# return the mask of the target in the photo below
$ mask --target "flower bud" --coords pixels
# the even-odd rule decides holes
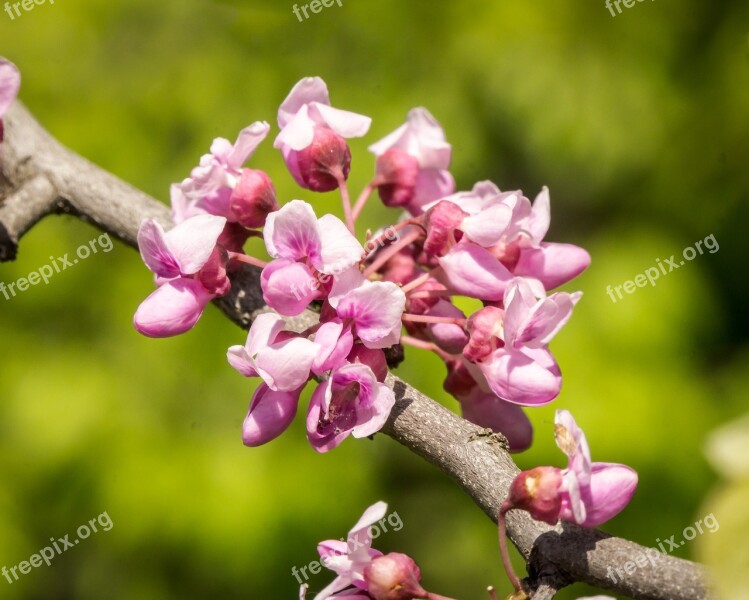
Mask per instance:
[[[478,384],[465,365],[462,360],[454,359],[446,363],[448,373],[443,384],[445,391],[452,395],[459,401],[468,396],[469,393],[476,388]]]
[[[420,167],[417,158],[398,148],[391,148],[376,158],[376,182],[379,195],[382,201],[386,206],[393,207],[403,206],[409,203],[413,198]]]
[[[470,335],[469,341],[463,351],[464,358],[472,362],[477,362],[486,357],[503,344],[500,338],[504,315],[503,309],[492,306],[487,306],[475,313],[468,319],[467,328]]]
[[[227,276],[228,253],[222,246],[217,245],[212,252],[208,260],[197,274],[197,278],[207,291],[218,296],[224,296],[231,290],[231,283]]]
[[[428,593],[419,585],[420,575],[420,570],[414,561],[405,554],[393,552],[373,559],[364,572],[364,577],[367,584],[367,590],[374,600],[409,600],[426,597]]]
[[[560,468],[544,466],[519,473],[513,481],[510,487],[510,492],[508,501],[511,507],[527,511],[533,519],[545,522],[551,525],[556,524],[560,513],[562,501],[559,491],[562,484],[562,476]]]
[[[356,343],[349,354],[347,360],[352,363],[360,363],[370,367],[376,378],[380,382],[384,382],[388,372],[388,366],[385,354],[381,349],[372,349],[368,348],[362,344]]]
[[[424,218],[427,235],[424,244],[424,252],[429,255],[436,256],[442,256],[450,249],[450,237],[453,236],[453,242],[456,241],[455,236],[455,231],[460,225],[467,214],[452,202],[446,201],[441,201],[429,210],[428,210]]]
[[[264,226],[268,214],[280,209],[276,195],[271,179],[264,171],[253,169],[242,169],[241,176],[232,192],[230,200],[230,210],[233,218],[242,225],[248,228],[259,228]]]
[[[318,192],[325,192],[335,190],[338,186],[339,177],[346,180],[350,171],[351,157],[350,149],[344,138],[327,127],[315,126],[313,141],[304,149],[296,151],[286,147],[282,149],[288,167],[296,182],[303,188]]]

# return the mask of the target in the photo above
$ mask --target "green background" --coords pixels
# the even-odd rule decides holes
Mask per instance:
[[[706,436],[749,409],[746,290],[749,129],[749,6],[744,2],[644,1],[613,17],[603,3],[347,0],[299,23],[288,1],[241,2],[56,0],[11,19],[0,12],[0,52],[23,70],[22,99],[47,129],[67,146],[165,202],[169,184],[186,176],[216,135],[234,139],[239,129],[256,120],[268,120],[274,129],[250,163],[272,175],[281,201],[304,198],[323,211],[340,211],[336,194],[316,195],[296,187],[272,146],[277,107],[298,78],[317,74],[327,81],[334,105],[374,117],[368,137],[352,141],[351,188],[355,194],[372,176],[373,162],[365,147],[400,125],[411,106],[425,105],[441,122],[453,147],[453,173],[461,190],[484,178],[532,197],[546,184],[551,190],[553,220],[548,240],[582,244],[594,258],[589,270],[565,288],[585,291],[571,321],[551,345],[565,375],[561,396],[549,406],[528,411],[537,431],[533,449],[516,458],[522,467],[565,463],[552,438],[554,409],[569,408],[587,433],[595,460],[627,463],[639,471],[640,485],[631,505],[603,529],[651,547],[712,512],[722,527],[680,547],[677,554],[718,564],[720,556],[746,556],[746,484],[740,501],[722,501],[729,489],[704,458]],[[12,566],[106,510],[115,524],[10,585],[0,577],[0,596],[12,599],[296,598],[297,584],[290,571],[315,559],[318,540],[342,537],[368,504],[385,499],[405,525],[377,540],[380,550],[409,552],[422,568],[425,588],[461,599],[485,598],[485,585],[509,591],[498,558],[495,528],[467,497],[440,473],[386,437],[346,443],[323,457],[307,446],[301,414],[286,435],[259,449],[241,446],[241,424],[254,386],[225,364],[225,348],[244,341],[244,334],[211,306],[193,332],[175,339],[151,340],[138,335],[130,324],[137,305],[153,288],[150,274],[132,250],[118,242],[109,254],[99,253],[9,301],[0,296],[0,565]],[[72,217],[49,217],[23,238],[16,263],[0,265],[0,281],[12,282],[100,234]],[[713,233],[720,247],[614,304],[606,291]],[[457,404],[440,389],[444,369],[434,357],[412,350],[398,374],[454,410]],[[373,201],[365,210],[364,223],[373,228],[394,221],[398,215]],[[579,584],[558,595],[575,599],[592,590]],[[310,581],[319,591],[333,576],[326,572]]]

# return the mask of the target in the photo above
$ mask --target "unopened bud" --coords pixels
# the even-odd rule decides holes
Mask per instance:
[[[409,600],[426,597],[428,593],[420,586],[420,570],[414,561],[406,555],[401,553],[390,553],[373,559],[364,572],[364,577],[367,584],[367,590],[374,600]]]
[[[259,228],[264,226],[268,214],[280,209],[274,187],[270,178],[264,171],[252,169],[243,169],[240,178],[231,194],[230,203],[230,208],[233,218],[242,225],[248,228]]]
[[[504,314],[502,309],[492,306],[487,306],[475,313],[468,319],[467,327],[470,337],[468,343],[463,351],[464,358],[472,362],[477,362],[484,358],[503,345],[503,341],[499,338],[502,329]]]
[[[429,255],[436,256],[442,256],[450,249],[451,234],[455,242],[455,231],[460,225],[467,214],[452,202],[446,201],[441,201],[426,212],[425,219],[425,223],[427,234],[424,244],[424,252]]]
[[[555,467],[541,466],[518,474],[510,486],[510,493],[508,501],[511,507],[527,511],[533,519],[545,522],[551,525],[556,524],[560,513],[562,500],[559,492],[562,482],[561,470]]]
[[[420,167],[418,160],[406,152],[397,148],[391,148],[376,158],[376,179],[379,196],[384,204],[390,207],[403,206],[407,204],[413,199],[415,187]]]
[[[284,152],[284,157],[291,174],[299,185],[307,189],[318,192],[332,191],[338,187],[339,179],[346,180],[350,171],[351,157],[350,149],[344,138],[327,127],[316,126],[313,140],[310,145],[299,151],[289,150]]]

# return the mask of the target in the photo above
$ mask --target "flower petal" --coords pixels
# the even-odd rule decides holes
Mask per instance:
[[[363,438],[374,434],[382,428],[387,420],[395,403],[395,397],[394,393],[387,385],[374,381],[374,374],[372,374],[373,386],[373,394],[367,406],[363,406],[361,402],[357,406],[357,419],[358,423],[353,429],[352,434],[354,438]],[[363,365],[366,369],[371,371],[368,366]]]
[[[305,105],[312,102],[316,102],[324,104],[330,104],[328,90],[324,81],[319,77],[306,77],[297,82],[281,105],[278,112],[278,124],[281,128],[285,127],[288,123],[300,110]]]
[[[283,315],[294,316],[301,314],[311,301],[320,296],[319,292],[320,284],[318,280],[312,276],[309,268],[304,264],[282,258],[271,261],[263,269],[261,275],[261,287],[266,304]]]
[[[143,301],[134,315],[134,326],[141,334],[151,337],[167,337],[181,334],[191,329],[198,321],[206,305],[214,296],[208,292],[199,282],[191,279],[177,278],[162,285]]]
[[[372,119],[364,115],[344,110],[338,109],[323,103],[312,103],[311,108],[310,115],[314,120],[320,122],[314,118],[319,116],[320,121],[325,125],[343,138],[363,137],[369,129]]]
[[[300,389],[288,392],[274,391],[264,384],[260,384],[255,392],[243,424],[242,435],[244,444],[252,447],[262,445],[277,437],[286,430],[293,420],[296,414],[299,397]]]
[[[548,291],[574,278],[587,268],[591,260],[590,255],[583,249],[575,245],[555,243],[541,243],[540,248],[523,248],[513,272],[518,276],[538,278]]]
[[[405,295],[399,286],[391,282],[378,282],[364,281],[360,286],[347,293],[338,303],[337,312],[342,319],[350,318],[354,320],[357,334],[367,348],[383,348],[391,346],[400,340],[401,316],[404,310],[406,300]]]
[[[225,157],[225,161],[228,166],[238,169],[245,163],[270,131],[270,125],[266,122],[257,121],[240,131],[236,141],[231,150]]]
[[[267,347],[258,352],[255,362],[258,373],[272,390],[289,391],[296,389],[304,385],[309,378],[312,364],[318,352],[317,346],[309,340],[304,338],[292,338]]]
[[[446,282],[453,290],[470,297],[485,300],[495,301],[502,299],[505,289],[513,276],[496,258],[485,249],[475,244],[469,243],[461,243],[452,248],[446,255],[437,259],[444,272]]]
[[[638,481],[637,472],[625,465],[610,463],[592,463],[592,472],[588,497],[583,496],[587,509],[587,514],[581,525],[585,527],[595,527],[609,520],[618,514],[630,501],[635,491]]]
[[[4,115],[16,97],[20,88],[21,78],[20,73],[15,64],[3,58],[0,58],[0,119]]]
[[[167,232],[164,237],[167,245],[178,265],[183,275],[195,274],[209,259],[216,245],[217,241],[227,222],[226,218],[208,214],[194,216],[184,221]]]
[[[299,200],[292,200],[276,211],[269,214],[264,229],[264,238],[267,250],[271,257],[276,258],[280,257],[292,260],[298,260],[308,257],[319,257],[321,243],[317,221],[314,211],[309,203]]]
[[[559,393],[561,386],[561,375],[549,363],[556,364],[547,349],[537,349],[533,356],[529,352],[503,348],[495,351],[489,358],[478,364],[488,383],[491,390],[502,399],[515,404],[529,406],[546,404],[554,399]]]
[[[469,395],[460,399],[463,417],[467,420],[478,425],[503,434],[507,438],[511,452],[520,452],[531,446],[533,435],[533,429],[530,421],[524,411],[520,406],[502,400],[493,394],[482,392],[477,386]]]
[[[312,263],[317,269],[325,273],[336,275],[358,264],[364,253],[364,248],[340,219],[331,214],[327,214],[318,219],[318,228],[321,248],[319,258],[314,259]]]
[[[167,244],[164,231],[160,224],[152,219],[144,219],[140,226],[137,238],[139,251],[144,262],[149,269],[159,277],[169,279],[180,276],[180,267]]]

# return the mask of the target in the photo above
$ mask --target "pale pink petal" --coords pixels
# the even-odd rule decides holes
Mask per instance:
[[[268,123],[258,121],[241,130],[234,145],[231,150],[225,157],[225,161],[228,166],[238,169],[245,163],[270,131],[270,127]]]
[[[360,114],[331,107],[327,104],[317,103],[312,103],[310,107],[310,116],[320,124],[324,124],[343,138],[363,137],[367,132],[371,124],[371,118]]]
[[[335,276],[328,298],[328,302],[334,309],[337,308],[341,298],[353,290],[360,286],[366,281],[358,267],[352,267]]]
[[[382,428],[387,420],[395,403],[395,396],[393,392],[387,385],[380,383],[374,381],[374,376],[372,373],[373,387],[373,396],[370,400],[369,405],[365,407],[360,404],[357,408],[357,417],[359,424],[353,428],[352,432],[353,438],[363,438],[374,434]],[[364,367],[371,371],[369,367]]]
[[[283,392],[269,389],[267,385],[261,383],[255,392],[243,424],[242,435],[244,444],[252,447],[262,445],[275,438],[285,431],[292,422],[296,414],[300,390]]]
[[[522,248],[519,259],[513,271],[517,275],[537,278],[543,283],[547,290],[552,289],[574,278],[587,268],[590,263],[590,256],[584,249],[570,244],[548,243],[542,243],[539,248]]]
[[[318,219],[318,228],[320,239],[321,249],[319,258],[313,261],[313,265],[322,272],[336,275],[359,263],[364,252],[364,248],[340,219],[331,214],[327,214]]]
[[[469,297],[494,301],[502,299],[506,287],[513,276],[496,258],[485,249],[477,245],[469,243],[462,243],[457,245],[444,256],[438,259],[440,265],[444,272],[446,282],[451,289]]]
[[[429,169],[420,171],[416,180],[413,197],[406,207],[411,214],[418,215],[422,213],[426,208],[428,204],[449,195],[453,193],[455,189],[455,182],[453,177],[449,171],[445,170],[435,170]]]
[[[546,404],[551,401],[559,394],[561,387],[561,376],[547,365],[542,364],[535,356],[531,357],[526,353],[516,350],[503,349],[499,349],[478,365],[485,377],[492,391],[502,399],[516,404],[529,406]],[[547,360],[553,361],[553,357],[546,350],[538,349],[545,352]]]
[[[249,356],[253,357],[262,349],[268,346],[274,342],[277,336],[285,328],[285,322],[280,316],[274,313],[262,313],[256,317],[251,326],[246,341],[245,347]]]
[[[171,279],[180,276],[180,267],[167,244],[164,231],[160,224],[152,219],[143,219],[138,232],[138,247],[143,261],[150,270],[160,278]]]
[[[207,262],[216,245],[217,241],[227,222],[226,218],[207,214],[194,216],[184,221],[170,230],[165,235],[165,240],[167,245],[184,275],[194,274]]]
[[[297,260],[307,257],[318,257],[320,250],[320,235],[318,229],[317,219],[311,205],[301,200],[292,200],[276,211],[269,214],[264,229],[264,239],[268,253],[274,258],[282,257],[292,260]]]
[[[418,159],[421,169],[448,169],[451,158],[451,145],[446,142],[443,129],[436,119],[424,107],[418,107],[411,110],[408,114],[406,123],[377,142],[369,146],[369,150],[377,156],[394,147],[404,151]]]
[[[562,473],[562,485],[560,489],[561,505],[559,515],[559,519],[573,522],[581,525],[585,520],[587,516],[587,509],[582,497],[580,486],[575,472],[566,468]]]
[[[557,410],[555,416],[555,440],[558,446],[568,457],[568,470],[574,471],[581,489],[585,493],[590,485],[591,469],[591,456],[589,446],[583,430],[579,427],[569,411],[565,410]]]
[[[481,246],[487,248],[492,246],[498,242],[506,231],[512,217],[512,209],[506,204],[502,203],[498,203],[483,210],[475,215],[464,218],[460,228],[470,239]]]
[[[254,367],[254,361],[248,354],[244,346],[234,345],[227,350],[227,359],[230,365],[241,374],[246,377],[255,377],[259,376]]]
[[[156,290],[141,303],[134,316],[134,326],[141,334],[151,337],[168,337],[183,333],[191,329],[198,321],[206,305],[214,296],[208,292],[199,282],[191,279],[178,278],[165,283]]]
[[[532,237],[534,242],[539,243],[543,240],[548,230],[550,223],[550,201],[548,188],[545,185],[542,190],[534,200],[530,216],[528,220],[528,230]]]
[[[310,145],[314,139],[315,121],[309,116],[309,110],[307,106],[303,106],[288,122],[281,130],[274,141],[274,148],[285,148],[288,150],[298,151],[302,150]]]
[[[322,324],[315,334],[314,341],[319,347],[317,356],[313,362],[312,370],[315,374],[320,375],[343,364],[346,358],[352,349],[354,341],[350,326],[343,328],[343,324],[339,321],[330,321]]]
[[[350,547],[355,540],[360,547],[351,553],[352,559],[359,558],[365,560],[369,560],[369,554],[367,551],[371,545],[371,538],[369,528],[387,515],[387,502],[379,501],[367,508],[354,526],[350,530],[347,537]]]
[[[299,388],[309,379],[312,363],[317,354],[317,346],[308,339],[300,338],[292,338],[265,348],[258,352],[255,362],[255,367],[259,374],[272,390],[289,391]]]
[[[299,81],[292,89],[281,105],[278,112],[278,124],[281,128],[285,127],[288,123],[300,110],[305,105],[312,102],[316,102],[324,104],[330,104],[328,90],[324,81],[318,77],[307,77]]]

